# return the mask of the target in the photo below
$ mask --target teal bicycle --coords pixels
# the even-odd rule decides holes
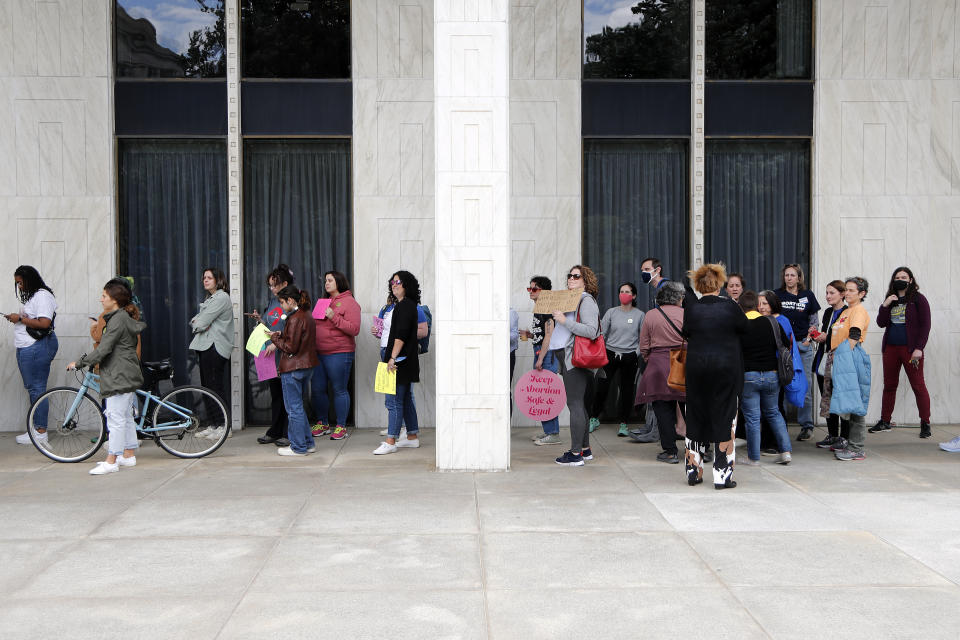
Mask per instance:
[[[215,393],[203,387],[189,385],[176,387],[163,396],[159,397],[159,380],[165,378],[173,379],[173,371],[169,361],[144,364],[145,379],[151,381],[147,389],[136,390],[137,402],[130,410],[136,414],[138,437],[154,440],[158,446],[175,456],[183,458],[199,458],[215,452],[229,436],[230,428],[225,405]],[[27,415],[28,432],[32,442],[43,455],[57,462],[80,462],[94,455],[107,439],[106,421],[100,403],[91,396],[90,391],[99,393],[99,376],[89,368],[80,380],[78,373],[79,388],[59,387],[48,390],[33,403]],[[38,417],[42,420],[45,409],[46,426],[36,424]]]

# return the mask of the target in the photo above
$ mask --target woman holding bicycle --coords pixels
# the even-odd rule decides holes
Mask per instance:
[[[135,392],[143,383],[143,377],[136,349],[139,334],[146,328],[146,324],[139,321],[136,307],[132,305],[130,289],[119,282],[111,281],[105,285],[101,297],[105,323],[99,346],[91,353],[67,365],[68,370],[100,364],[100,394],[105,400],[106,407],[104,413],[109,431],[108,457],[88,473],[92,475],[101,475],[118,471],[120,466],[135,466],[138,443],[135,418],[132,413]]]
[[[16,349],[16,358],[23,382],[32,404],[45,393],[51,364],[58,350],[58,341],[52,324],[56,315],[57,303],[51,290],[34,267],[22,264],[14,271],[15,291],[21,303],[19,312],[5,315],[6,320],[14,324],[14,341]],[[47,406],[38,408],[36,419],[38,436],[41,441],[46,440]],[[17,444],[30,444],[29,433],[24,433],[16,437]]]

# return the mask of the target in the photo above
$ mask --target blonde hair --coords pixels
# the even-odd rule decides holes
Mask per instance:
[[[714,293],[718,291],[723,287],[727,280],[727,276],[725,266],[719,263],[709,263],[701,266],[696,271],[689,271],[688,274],[696,291],[702,294]]]
[[[577,264],[571,267],[569,271],[576,269],[580,270],[584,284],[584,290],[588,293],[595,297],[597,297],[599,293],[599,283],[598,278],[592,269],[584,265]]]

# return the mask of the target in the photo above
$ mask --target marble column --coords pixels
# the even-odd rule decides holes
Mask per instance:
[[[434,316],[437,428],[436,435],[437,467],[441,470],[504,470],[509,468],[510,452],[509,383],[509,281],[510,266],[509,131],[509,9],[507,0],[436,0],[434,18],[436,194],[435,237],[437,300]]]
[[[230,366],[230,397],[232,430],[242,430],[244,422],[243,386],[245,375],[244,338],[241,333],[245,325],[242,309],[243,273],[241,211],[242,183],[240,98],[239,41],[240,23],[239,0],[226,0],[227,69],[228,123],[228,244],[229,260],[228,275],[233,308],[235,331]]]

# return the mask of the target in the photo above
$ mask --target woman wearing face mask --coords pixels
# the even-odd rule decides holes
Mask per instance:
[[[916,399],[920,420],[920,438],[931,437],[930,420],[930,399],[924,378],[924,352],[931,325],[931,318],[928,300],[920,292],[912,271],[905,265],[894,270],[885,298],[878,311],[877,324],[885,329],[882,346],[882,356],[884,383],[880,421],[868,430],[871,434],[891,430],[890,422],[895,404],[901,366],[905,370]]]
[[[606,402],[610,382],[616,372],[620,371],[619,417],[620,421],[618,437],[627,437],[629,433],[627,425],[634,405],[636,372],[638,367],[638,356],[639,336],[645,313],[636,308],[637,288],[632,282],[625,282],[619,286],[619,306],[608,309],[601,320],[601,329],[605,339],[608,363],[603,369],[605,376],[597,380],[597,388],[590,414],[590,432],[594,431],[600,424],[599,416]]]
[[[813,368],[816,373],[820,393],[823,394],[826,357],[832,336],[833,326],[842,313],[847,308],[844,301],[845,282],[835,279],[826,286],[825,298],[828,306],[824,313],[821,331],[816,333],[811,332],[812,340],[818,345],[814,359]],[[832,413],[827,416],[828,436],[824,439],[816,443],[817,447],[836,451],[844,448],[849,437],[850,427],[849,420]]]

